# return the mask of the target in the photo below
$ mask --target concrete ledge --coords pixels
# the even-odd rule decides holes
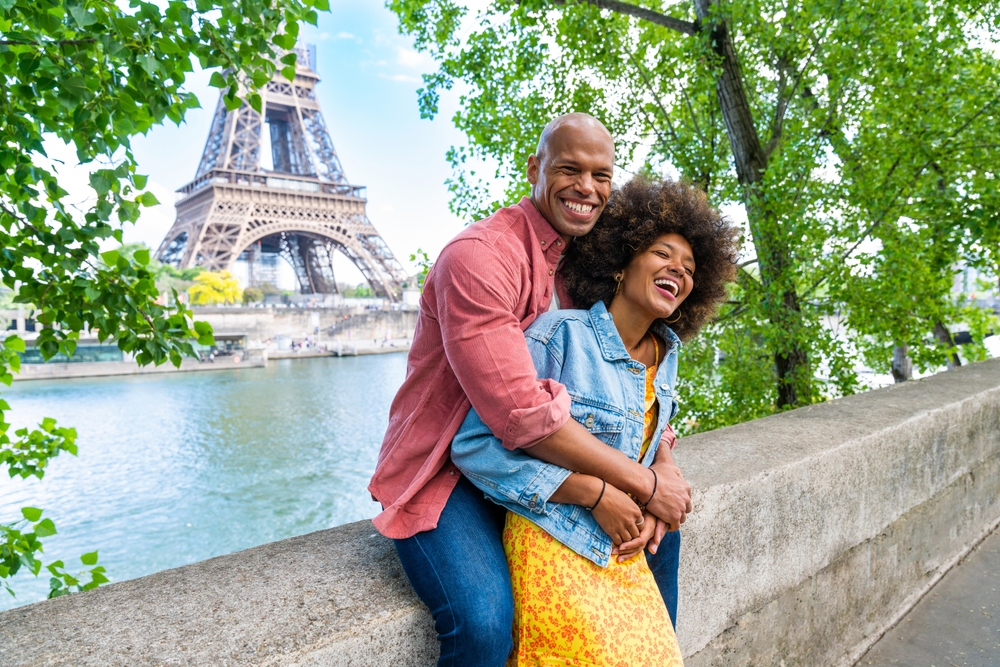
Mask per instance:
[[[234,356],[221,356],[216,358],[214,362],[202,362],[189,358],[184,358],[179,369],[167,362],[159,366],[140,366],[134,361],[47,363],[22,364],[19,373],[13,376],[15,381],[20,381],[132,375],[145,375],[184,372],[202,372],[266,366],[268,358],[266,351],[251,350],[239,356],[240,362],[234,362]]]
[[[848,665],[1000,518],[1000,359],[950,371],[928,379],[802,409],[683,440],[676,457],[696,489],[695,508],[684,530],[678,635],[689,666]],[[359,522],[72,596],[0,613],[0,665],[193,665],[234,666],[431,665],[437,648],[429,615],[410,590],[389,542],[374,534],[369,522]]]

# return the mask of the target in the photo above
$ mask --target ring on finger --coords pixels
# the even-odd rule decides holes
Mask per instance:
[[[641,517],[639,521],[636,522],[636,525],[639,526],[643,525],[644,521],[644,517]]]

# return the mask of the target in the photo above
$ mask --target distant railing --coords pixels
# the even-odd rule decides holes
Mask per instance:
[[[182,199],[210,185],[232,185],[248,187],[264,187],[331,194],[366,200],[366,186],[358,186],[346,184],[330,183],[314,177],[264,171],[256,172],[233,170],[214,169],[190,182],[176,191],[182,195]]]

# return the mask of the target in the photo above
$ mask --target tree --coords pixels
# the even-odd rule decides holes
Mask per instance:
[[[199,274],[194,280],[194,284],[188,291],[192,305],[231,304],[242,300],[243,293],[237,280],[230,271],[212,272],[206,271]]]
[[[688,420],[682,431],[711,428],[855,391],[861,386],[855,366],[861,359],[887,366],[893,345],[904,341],[918,363],[929,366],[957,352],[953,341],[931,335],[938,326],[979,316],[951,302],[949,276],[955,259],[983,250],[983,241],[997,222],[995,165],[1000,154],[999,63],[979,42],[996,42],[999,11],[995,2],[946,2],[807,0],[797,2],[696,0],[691,2],[494,0],[472,21],[463,5],[452,0],[393,0],[402,30],[440,62],[418,95],[422,114],[436,115],[440,93],[460,80],[467,87],[453,122],[468,136],[468,145],[451,149],[453,211],[471,218],[495,207],[471,166],[481,159],[497,161],[509,201],[527,192],[521,172],[545,121],[559,113],[584,110],[602,119],[617,138],[622,163],[644,150],[649,172],[671,167],[706,190],[717,205],[738,203],[746,210],[748,259],[719,321],[687,347],[680,385]],[[926,247],[937,231],[968,219],[941,247]],[[823,323],[832,318],[850,326],[850,337]],[[981,353],[981,338],[967,348],[971,357]]]
[[[210,83],[224,90],[228,108],[248,104],[259,110],[262,102],[256,90],[268,82],[279,67],[287,78],[293,75],[299,21],[317,22],[316,10],[327,10],[329,0],[167,0],[158,4],[134,0],[124,4],[106,0],[6,0],[0,3],[0,234],[0,281],[15,294],[17,304],[31,304],[42,327],[35,345],[47,359],[60,352],[71,356],[81,331],[88,330],[132,353],[140,364],[180,363],[183,355],[194,355],[191,340],[212,344],[211,327],[194,319],[185,305],[160,306],[148,249],[100,251],[102,243],[122,240],[122,226],[136,221],[142,207],[156,205],[131,151],[130,138],[168,120],[179,123],[198,100],[182,88],[194,61],[213,72]],[[76,453],[75,432],[46,419],[37,429],[21,429],[11,436],[2,415],[10,407],[0,398],[0,466],[6,466],[11,477],[42,477],[48,460],[62,452]],[[36,508],[24,508],[22,521],[0,525],[0,578],[5,582],[23,566],[38,575],[41,539],[56,529]],[[45,139],[72,143],[81,164],[99,163],[89,177],[95,200],[88,210],[78,213],[66,202],[56,166],[45,155]],[[19,365],[25,342],[12,335],[0,347],[0,380],[9,385]],[[64,573],[60,560],[47,566],[53,573],[53,594],[100,583],[101,571],[92,569],[89,583]],[[96,565],[96,553],[83,556],[84,565]]]
[[[254,287],[248,287],[243,290],[242,300],[244,304],[258,303],[264,301],[265,295],[261,289]]]

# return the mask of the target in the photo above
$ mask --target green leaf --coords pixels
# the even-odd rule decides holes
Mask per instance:
[[[34,525],[33,530],[38,537],[46,537],[57,534],[57,531],[55,525],[50,519],[45,519]]]
[[[117,250],[110,250],[100,254],[100,256],[103,262],[109,267],[116,267],[120,254]]]
[[[4,341],[4,345],[7,349],[22,353],[26,351],[25,341],[15,335],[10,335]]]
[[[155,206],[160,204],[160,203],[153,193],[147,191],[142,194],[139,200],[141,204],[146,207],[150,207]]]
[[[84,28],[95,23],[97,20],[93,13],[89,12],[81,5],[70,5],[68,9],[71,15],[80,27]]]
[[[24,507],[26,508],[21,508],[21,512],[25,519],[31,522],[35,522],[39,520],[42,516],[43,510],[37,508],[29,507]]]
[[[90,566],[95,565],[98,561],[98,551],[94,551],[92,552],[86,553],[81,556],[80,559],[84,565]]]
[[[214,345],[215,341],[212,328],[209,323],[202,321],[195,321],[193,324],[193,328],[197,335],[197,340],[199,344],[206,345]]]
[[[135,251],[133,257],[137,263],[143,266],[148,265],[150,260],[150,253],[149,249],[145,248],[140,249]]]
[[[212,72],[209,83],[210,86],[220,88],[225,88],[229,85],[224,76],[220,72],[216,71]]]

